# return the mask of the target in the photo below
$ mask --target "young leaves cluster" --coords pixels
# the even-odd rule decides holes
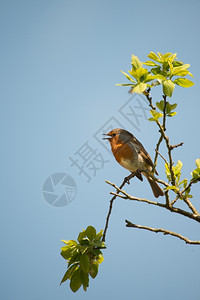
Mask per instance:
[[[179,198],[182,199],[192,198],[193,197],[190,193],[191,189],[191,185],[200,181],[200,159],[196,159],[196,164],[197,168],[191,172],[192,178],[188,183],[188,179],[186,178],[181,181],[180,180],[183,163],[179,160],[175,166],[172,166],[173,174],[174,172],[175,181],[175,185],[170,186],[165,189],[168,190],[172,190],[176,193],[179,194]],[[172,180],[171,173],[170,169],[168,164],[166,162],[165,167],[165,171],[169,182]]]
[[[159,101],[161,102],[156,102],[156,106],[162,113],[158,112],[155,110],[150,110],[150,112],[152,115],[152,117],[147,120],[152,121],[158,121],[159,118],[163,117],[163,113],[165,111],[166,116],[169,117],[173,117],[178,112],[172,111],[177,107],[177,103],[171,104],[170,104],[167,100],[165,105],[164,100]]]
[[[177,54],[167,53],[163,54],[159,52],[155,53],[150,51],[148,58],[152,59],[143,63],[139,61],[138,56],[132,55],[132,59],[131,63],[132,67],[128,74],[122,71],[122,72],[131,83],[125,84],[117,84],[123,86],[130,86],[131,88],[130,92],[133,93],[139,93],[137,94],[145,93],[147,88],[151,88],[157,85],[162,84],[163,90],[164,95],[171,97],[172,96],[175,85],[178,85],[182,87],[191,87],[194,83],[190,80],[184,77],[188,75],[193,77],[188,68],[191,66],[188,64],[184,64],[180,61],[177,60]],[[142,65],[145,65],[152,68],[149,70]]]
[[[181,172],[183,165],[183,164],[179,159],[177,163],[175,166],[172,166],[172,171],[174,175],[175,179],[175,185],[170,186],[165,189],[168,190],[172,190],[176,193],[178,193],[181,186],[183,185],[184,189],[187,185],[187,179],[184,179],[184,180],[180,182]],[[169,182],[173,181],[172,180],[172,174],[170,169],[169,164],[165,163],[165,169],[166,175],[168,179]]]
[[[191,176],[192,174],[192,180],[193,178],[194,182],[198,182],[196,181],[200,180],[200,159],[196,159],[195,163],[196,163],[197,168],[196,169],[192,171]]]
[[[82,285],[85,292],[89,284],[89,275],[93,278],[97,277],[99,265],[103,260],[103,256],[100,249],[106,248],[104,243],[101,239],[103,234],[103,230],[96,234],[96,230],[93,226],[88,226],[86,230],[82,230],[78,236],[77,241],[73,240],[62,240],[65,245],[61,249],[61,254],[63,258],[67,260],[68,265],[67,266],[67,270],[62,279],[60,285],[64,282],[69,279],[70,281],[70,287],[73,292],[76,292]]]

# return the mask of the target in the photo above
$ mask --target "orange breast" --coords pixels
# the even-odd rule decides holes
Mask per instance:
[[[131,148],[125,143],[119,143],[111,145],[112,151],[118,163],[120,163],[120,162],[122,158],[132,160],[133,158],[133,152]]]

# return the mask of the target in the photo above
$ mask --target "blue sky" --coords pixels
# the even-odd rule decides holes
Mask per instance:
[[[194,76],[195,86],[189,89],[177,88],[174,93],[173,101],[178,103],[178,115],[168,121],[168,132],[173,144],[184,141],[184,146],[173,152],[175,162],[179,159],[183,161],[183,177],[190,177],[190,172],[195,166],[195,159],[199,157],[200,142],[199,137],[199,55],[200,51],[199,34],[200,20],[199,22],[200,1],[141,1],[53,1],[49,0],[23,1],[2,0],[0,4],[1,42],[1,152],[2,201],[1,208],[1,285],[2,299],[84,299],[121,298],[142,300],[147,299],[196,299],[199,292],[200,247],[190,246],[172,237],[126,228],[124,220],[127,219],[135,223],[155,227],[167,228],[187,236],[192,239],[199,239],[199,225],[178,215],[174,215],[157,208],[118,199],[115,201],[106,240],[107,248],[104,252],[105,259],[100,268],[98,277],[90,282],[90,286],[87,293],[81,290],[73,295],[66,282],[60,288],[59,283],[66,269],[66,264],[60,255],[61,239],[75,239],[82,228],[92,225],[101,230],[104,226],[109,204],[111,187],[105,184],[106,179],[119,185],[127,172],[116,163],[110,153],[98,140],[100,130],[109,120],[114,124],[120,124],[137,136],[152,157],[158,136],[153,123],[148,122],[146,115],[136,107],[136,113],[140,115],[138,123],[132,122],[123,116],[124,106],[131,104],[137,106],[141,103],[147,107],[142,97],[130,97],[126,88],[114,86],[117,83],[126,81],[120,71],[130,69],[131,54],[135,54],[144,62],[149,51],[170,52],[177,52],[180,60],[191,65],[190,69]],[[48,203],[43,194],[44,184],[48,178],[55,178],[60,173],[73,178],[78,189],[74,200],[62,207],[55,207],[57,200],[52,205]],[[78,166],[73,166],[69,157],[80,160],[80,153],[86,143],[90,146],[93,156],[93,161],[80,176]],[[126,189],[131,194],[154,200],[147,182],[141,183],[135,180]],[[195,185],[193,202],[199,210],[199,187]],[[50,196],[56,192],[60,195],[64,194],[62,186],[57,186]],[[158,167],[159,174],[164,177],[162,161]],[[160,98],[159,87],[154,96],[157,102]]]

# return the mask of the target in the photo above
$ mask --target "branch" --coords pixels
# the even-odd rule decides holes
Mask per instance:
[[[163,95],[164,102],[163,115],[163,122],[162,126],[158,119],[156,122],[159,128],[161,135],[158,142],[156,146],[156,153],[154,161],[154,165],[153,169],[154,171],[157,164],[158,153],[159,147],[163,139],[165,140],[167,149],[168,149],[169,163],[169,167],[171,175],[171,181],[172,185],[175,185],[175,177],[174,172],[172,166],[173,166],[173,162],[171,154],[173,147],[173,145],[171,149],[171,146],[169,142],[169,137],[165,134],[166,128],[165,129],[166,123],[166,104],[167,104],[166,100],[167,96],[165,95]],[[156,109],[152,102],[152,97],[150,97],[150,87],[149,89],[148,87],[147,92],[145,95],[147,99],[149,102],[149,106],[153,109],[155,110]]]
[[[108,227],[108,225],[110,217],[112,211],[113,203],[116,198],[118,194],[117,192],[112,198],[110,201],[110,204],[108,214],[106,218],[106,223],[102,238],[102,242],[103,240],[105,243],[105,238]],[[131,173],[129,176],[125,177],[121,185],[120,184],[120,189],[124,187],[123,186],[127,183],[129,184],[130,179],[134,177],[136,175],[135,173]]]
[[[161,133],[161,135],[156,146],[156,152],[154,160],[153,172],[154,172],[157,165],[158,153],[159,148],[161,143],[163,139],[163,135]],[[147,99],[149,102],[149,106],[154,110],[156,110],[156,107],[153,105],[152,98],[150,95],[151,88],[149,88],[147,89],[147,93],[145,93],[145,95]]]
[[[169,162],[169,166],[171,177],[171,181],[172,185],[175,185],[175,176],[172,166],[173,168],[173,162],[171,153],[172,149],[170,147],[169,138],[165,133],[161,124],[158,119],[158,121],[156,121],[156,122],[160,129],[161,134],[162,134],[164,139],[166,143],[166,146],[168,150]]]
[[[167,230],[160,228],[154,228],[146,226],[138,225],[134,224],[127,220],[124,221],[128,224],[126,224],[126,227],[130,227],[135,228],[142,229],[154,232],[156,233],[160,232],[164,234],[165,235],[170,235],[178,238],[184,241],[185,241],[186,244],[193,244],[200,245],[200,241],[193,241],[177,233]]]
[[[131,196],[127,193],[115,185],[115,184],[108,181],[105,182],[112,186],[117,190],[117,193],[111,192],[110,194],[114,195],[115,197],[119,197],[125,199],[127,199],[135,201],[144,202],[153,205],[161,207],[166,209],[170,211],[187,217],[196,221],[200,223],[200,215],[198,214],[192,213],[173,206],[167,203],[165,204],[158,202],[152,201],[147,199],[135,197],[136,196]],[[118,194],[121,193],[125,196],[123,196]]]

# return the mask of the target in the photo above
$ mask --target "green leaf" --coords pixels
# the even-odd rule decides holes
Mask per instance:
[[[87,273],[89,272],[90,263],[88,255],[85,253],[81,256],[80,261],[80,266],[81,270]]]
[[[136,83],[136,81],[131,78],[128,74],[122,71],[121,71],[126,77],[128,80],[134,82],[132,83]]]
[[[68,267],[76,262],[79,262],[80,260],[81,254],[78,252],[76,252],[71,258],[68,263]]]
[[[137,68],[142,68],[142,64],[138,58],[137,56],[133,55],[132,54],[132,59],[131,64],[134,70],[139,69]]]
[[[135,86],[132,84],[116,84],[116,86]]]
[[[172,112],[167,114],[168,117],[172,117],[176,115],[178,113],[176,112]]]
[[[140,68],[136,70],[136,75],[139,81],[141,82],[145,81],[146,78],[148,74],[148,70],[145,68]]]
[[[173,63],[177,56],[177,53],[174,53],[174,55],[173,53],[169,59],[170,62]]]
[[[142,93],[146,90],[147,86],[147,84],[145,83],[139,82],[141,83],[136,84],[133,88],[133,92],[138,93],[136,94],[141,94]]]
[[[175,104],[169,104],[170,108],[170,112],[176,108],[177,107],[177,103],[173,103]]]
[[[161,116],[162,118],[163,114],[155,111],[156,110],[150,110],[151,115],[152,113],[153,118],[150,118],[147,120],[152,121],[157,121]]]
[[[88,285],[89,287],[89,273],[86,273],[81,270],[80,271],[80,279],[83,285],[86,289],[84,289],[86,292]]]
[[[164,60],[173,54],[171,53],[166,53],[161,56],[163,61],[166,61]]]
[[[74,240],[61,240],[61,241],[70,247],[72,246],[76,246],[78,243]]]
[[[103,241],[95,240],[94,245],[96,247],[102,248],[106,248],[105,243]]]
[[[162,53],[158,52],[157,53],[158,57],[161,59],[162,59],[162,55],[163,57]]]
[[[151,71],[154,75],[160,74],[162,72],[160,66],[158,67],[152,68]]]
[[[183,77],[187,75],[187,74],[191,76],[192,78],[193,76],[187,69],[191,66],[188,64],[183,64],[178,66],[177,66],[173,68],[173,70],[172,75],[175,76],[179,76]]]
[[[101,255],[102,255],[102,253],[100,249],[95,249],[94,247],[91,251],[92,255],[93,254],[97,257]]]
[[[103,255],[99,255],[97,259],[98,264],[101,264],[104,260],[104,259]]]
[[[60,253],[63,258],[68,260],[69,259],[71,258],[76,250],[76,248],[69,248],[66,250],[60,252],[62,253]]]
[[[194,83],[188,79],[184,78],[178,78],[174,80],[174,84],[175,83],[180,86],[185,87],[185,88],[190,87],[194,85]]]
[[[168,80],[163,81],[163,93],[167,96],[171,97],[175,86],[175,85],[170,79]]]
[[[149,80],[159,79],[162,80],[166,80],[166,77],[160,74],[155,74],[157,75],[148,75],[146,79]]]
[[[194,170],[193,171],[191,174],[194,179],[196,179],[200,177],[200,168],[198,168]]]
[[[189,73],[191,74],[188,70],[181,70],[176,72],[176,74],[173,74],[173,76],[180,76],[183,77],[189,74]],[[190,75],[190,76],[192,76]],[[173,72],[174,73],[174,72]]]
[[[82,233],[81,231],[78,236],[78,239],[77,239],[80,244],[80,241],[84,239],[86,237],[86,233],[84,229]]]
[[[103,228],[101,231],[96,234],[96,236],[95,240],[100,240],[102,238],[103,234],[103,230],[104,232]]]
[[[93,279],[97,276],[98,272],[98,266],[99,266],[97,262],[95,262],[95,263],[91,265],[89,273],[90,275]]]
[[[90,241],[88,239],[84,239],[80,241],[80,245],[83,246],[90,246]]]
[[[180,174],[181,170],[183,166],[183,164],[179,159],[176,165],[176,166],[173,167],[175,176],[178,176],[176,175]]]
[[[186,178],[182,180],[179,185],[182,185],[183,183],[183,187],[184,189],[187,185],[187,180],[188,182],[187,178]]]
[[[91,241],[96,238],[96,229],[92,226],[88,226],[86,230],[86,234],[90,241]]]
[[[176,103],[172,104],[171,105],[168,101],[166,104],[166,112],[168,117],[172,117],[178,113],[176,112],[172,112],[172,110],[176,108],[177,104]]]
[[[153,52],[150,52],[150,54],[146,56],[150,57],[149,58],[159,62],[161,62],[160,58]]]
[[[159,65],[152,61],[147,61],[144,63],[142,63],[148,66],[157,66]]]
[[[169,167],[169,165],[165,163],[165,172],[168,179],[169,181],[171,179],[171,175]]]
[[[163,78],[160,78],[164,80],[165,78],[166,80],[166,78],[168,74],[166,71],[161,70],[160,66],[158,67],[152,68],[151,71],[154,75],[160,75],[164,77],[164,79]]]
[[[196,159],[195,163],[196,163],[197,168],[200,168],[200,159]]]
[[[171,111],[169,102],[167,102],[166,105],[166,112],[168,115]]]
[[[156,105],[160,111],[163,111],[164,107],[164,102],[162,99],[160,102],[156,102]]]
[[[60,283],[60,285],[68,279],[70,279],[70,278],[75,270],[78,268],[78,263],[76,263],[70,267],[66,272],[63,277]]]
[[[131,71],[128,71],[133,77],[137,79],[138,82],[143,82],[146,78],[148,74],[148,70],[145,68],[139,68],[135,70],[134,71],[133,67]]]
[[[80,279],[80,269],[76,269],[78,270],[75,270],[71,278],[70,285],[71,290],[74,292],[75,292],[81,287],[82,283]]]
[[[175,67],[182,66],[183,64],[183,62],[179,61],[174,61],[173,63],[172,61],[173,67]]]
[[[178,191],[178,188],[175,186],[168,186],[170,187],[166,187],[165,190],[171,190]]]
[[[173,73],[173,65],[169,60],[168,65],[169,65],[171,74]]]
[[[177,106],[176,102],[175,104],[170,104],[168,101],[166,104],[166,113],[168,114],[172,112],[172,110],[174,110]]]

